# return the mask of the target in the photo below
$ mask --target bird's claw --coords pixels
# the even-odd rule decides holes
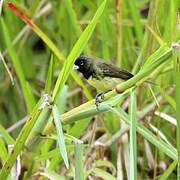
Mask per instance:
[[[102,93],[98,93],[95,97],[95,101],[96,109],[99,110],[99,108],[98,108],[100,103],[104,98],[104,92],[100,92]]]

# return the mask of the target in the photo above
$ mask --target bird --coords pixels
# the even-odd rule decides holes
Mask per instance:
[[[98,101],[99,97],[103,96],[105,91],[106,92],[107,92],[115,88],[116,86],[117,85],[127,80],[128,80],[134,76],[133,74],[124,69],[122,69],[111,63],[108,63],[106,62],[102,59],[96,57],[81,55],[75,60],[73,67],[73,69],[78,71],[82,74],[89,84],[95,88],[99,93],[96,96],[96,104],[97,106],[99,102]]]

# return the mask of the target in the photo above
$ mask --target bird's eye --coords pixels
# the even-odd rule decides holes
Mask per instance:
[[[80,63],[81,67],[84,63],[82,62]]]

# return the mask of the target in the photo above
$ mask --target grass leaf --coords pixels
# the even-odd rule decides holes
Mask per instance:
[[[1,18],[1,22],[2,28],[4,35],[4,37],[8,50],[10,56],[12,61],[20,83],[22,89],[26,104],[28,111],[30,113],[35,105],[35,99],[32,93],[30,86],[26,80],[26,78],[24,74],[23,69],[20,62],[17,54],[15,50],[12,46],[9,31],[8,33],[8,29],[3,19],[4,18]]]
[[[173,160],[177,160],[177,158],[178,158],[176,149],[172,146],[171,146],[163,141],[155,135],[149,130],[146,128],[141,124],[137,123],[137,132],[139,133],[151,143],[154,145],[168,156],[172,158]],[[118,110],[113,108],[112,110],[120,117],[129,125],[130,124],[130,120],[128,115],[121,109]]]
[[[61,155],[67,168],[69,168],[69,163],[67,153],[66,147],[64,139],[63,131],[60,119],[60,113],[56,105],[53,105],[52,111],[55,124],[57,132],[57,140],[60,152]]]
[[[83,166],[84,168],[83,161],[83,151],[84,147],[82,146],[84,146],[82,142],[83,141],[78,140],[77,142],[77,140],[74,142],[75,146],[75,179],[82,180],[84,180],[84,170]]]
[[[106,4],[106,0],[104,0],[100,7],[98,9],[95,15],[89,24],[83,32],[82,34],[74,46],[66,60],[64,65],[63,66],[61,73],[60,73],[56,82],[55,87],[53,93],[53,101],[56,96],[58,91],[61,91],[72,69],[72,67],[76,58],[80,55],[87,43],[89,39],[90,38],[93,31],[94,30],[97,23],[102,14]]]
[[[50,62],[48,68],[47,77],[45,87],[45,91],[44,89],[45,93],[50,94],[51,87],[52,85],[53,71],[53,60],[54,58],[52,53],[51,55]]]
[[[137,117],[136,112],[137,112],[136,109],[136,95],[134,90],[132,90],[131,93],[130,111],[129,113],[130,119],[130,176],[132,180],[136,180],[137,178],[137,151],[136,142],[137,144],[136,135],[136,115]]]
[[[28,119],[26,123],[20,133],[16,140],[14,147],[14,148],[6,161],[3,166],[0,172],[0,179],[6,179],[9,174],[11,169],[15,162],[17,157],[20,153],[22,150],[29,135],[41,111],[41,109],[38,109],[33,112],[32,113]]]

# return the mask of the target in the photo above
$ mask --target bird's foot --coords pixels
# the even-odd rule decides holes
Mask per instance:
[[[98,93],[95,97],[95,101],[96,109],[99,110],[99,108],[98,108],[100,103],[104,98],[104,94],[106,93],[102,92],[100,93]]]

